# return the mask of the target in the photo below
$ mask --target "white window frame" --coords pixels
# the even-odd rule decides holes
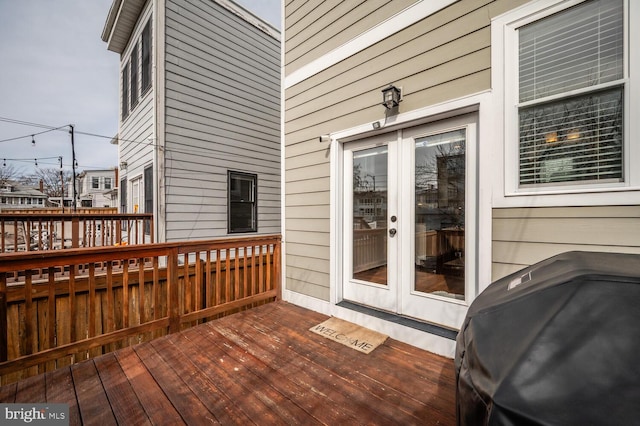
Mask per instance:
[[[128,207],[130,213],[141,213],[141,206],[144,201],[143,189],[143,182],[142,175],[137,175],[137,176],[129,180],[129,198],[130,204]]]
[[[640,39],[640,26],[628,24],[640,22],[640,3],[624,0],[624,103],[623,182],[557,185],[546,187],[519,187],[519,176],[518,79],[518,28],[588,0],[537,0],[507,12],[493,19],[491,24],[493,109],[493,125],[497,132],[493,148],[494,156],[504,167],[495,167],[493,198],[494,207],[505,207],[607,205],[637,204],[640,196],[640,168],[632,167],[634,158],[640,156],[640,126],[634,118],[640,111],[640,96],[630,88],[640,81],[640,57],[637,46],[629,44]]]

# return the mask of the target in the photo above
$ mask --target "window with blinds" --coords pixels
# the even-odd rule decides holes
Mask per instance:
[[[618,182],[623,180],[623,123],[624,87],[623,0],[590,0],[525,26],[519,29],[519,186],[532,186],[598,182]]]

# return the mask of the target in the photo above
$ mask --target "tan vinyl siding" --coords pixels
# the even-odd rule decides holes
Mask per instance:
[[[525,1],[461,0],[310,77],[285,89],[285,174],[286,256],[295,256],[295,266],[287,267],[287,288],[327,300],[329,295],[329,217],[330,153],[326,145],[318,142],[318,136],[381,120],[384,116],[384,109],[381,105],[381,89],[392,83],[403,88],[403,100],[400,106],[401,113],[490,89],[490,18]],[[378,10],[365,9],[361,2],[348,3],[352,10],[334,24],[333,31],[342,34],[335,37],[328,35],[332,30],[321,31],[336,19],[323,17],[323,8],[332,9],[339,2],[309,2],[294,0],[286,4],[285,17],[286,32],[285,57],[287,74],[359,35],[340,31],[340,25],[359,23],[359,32],[371,28],[416,2],[366,2],[377,4]],[[315,280],[311,283],[304,282],[306,269]],[[319,48],[315,40],[328,39],[327,44]],[[318,270],[324,264],[326,269]]]
[[[227,170],[257,174],[257,196],[258,234],[280,233],[280,42],[214,1],[190,2],[168,1],[166,9],[165,80],[165,155],[167,240],[222,237],[227,235]]]
[[[599,206],[595,207],[506,208],[493,210],[492,265],[492,279],[497,279],[556,254],[575,250],[633,253],[640,253],[640,206]]]
[[[332,0],[320,2],[309,0],[292,2],[287,5],[285,16],[285,25],[287,29],[285,73],[290,73],[304,65],[326,54],[368,30],[404,9],[416,0],[360,0],[344,1]]]

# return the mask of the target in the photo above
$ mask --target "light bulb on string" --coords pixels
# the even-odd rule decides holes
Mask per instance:
[[[6,167],[6,159],[3,159],[3,167]]]
[[[38,158],[34,159],[35,163],[35,166],[38,167],[38,164],[37,159]]]
[[[36,143],[34,137],[34,135],[32,135],[32,147],[35,147]]]

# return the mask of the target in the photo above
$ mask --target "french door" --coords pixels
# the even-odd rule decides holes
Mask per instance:
[[[476,119],[473,114],[392,132],[345,144],[343,159],[343,191],[344,195],[343,234],[343,299],[391,312],[454,328],[460,327],[469,304],[475,295],[476,195]]]

